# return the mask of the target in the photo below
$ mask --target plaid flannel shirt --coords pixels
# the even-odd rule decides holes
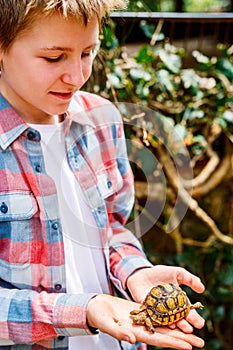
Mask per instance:
[[[92,334],[86,322],[86,310],[88,302],[93,294],[74,295],[66,293],[65,263],[62,230],[59,215],[55,184],[46,173],[40,142],[40,133],[28,126],[17,114],[4,98],[0,95],[0,306],[0,346],[5,349],[27,350],[32,349],[65,349],[68,345],[67,337],[88,334]],[[137,240],[124,226],[132,208],[133,200],[133,177],[127,157],[122,121],[117,109],[109,102],[93,94],[78,92],[73,99],[66,117],[65,136],[68,162],[77,179],[90,206],[98,227],[105,256],[106,267],[109,275],[109,283],[112,291],[117,290],[122,296],[127,297],[126,282],[129,275],[135,270],[144,266],[150,266]],[[144,345],[131,345],[127,343],[121,344],[124,349],[142,349]]]

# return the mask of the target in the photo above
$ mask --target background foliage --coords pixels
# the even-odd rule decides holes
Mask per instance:
[[[135,177],[136,195],[136,202],[132,218],[132,222],[139,213],[143,213],[142,219],[137,222],[136,233],[140,237],[148,258],[154,263],[183,266],[200,276],[206,285],[206,292],[201,297],[187,290],[192,302],[199,300],[205,305],[202,315],[206,320],[206,327],[198,333],[206,340],[205,350],[232,350],[233,338],[233,227],[232,176],[233,108],[233,47],[219,46],[220,57],[208,57],[197,51],[193,52],[196,63],[195,67],[183,68],[183,59],[187,53],[165,41],[161,32],[156,42],[152,43],[154,29],[144,22],[142,27],[150,42],[141,46],[134,57],[129,57],[125,48],[120,46],[114,32],[114,22],[104,28],[102,36],[102,47],[95,61],[93,76],[84,88],[108,98],[121,107],[121,101],[124,107],[121,111],[125,122],[126,137],[132,140],[134,147],[129,147],[129,152]],[[168,220],[177,200],[187,206],[187,213],[181,221],[178,211],[172,220],[171,229],[167,234]],[[167,189],[165,203],[158,218],[155,223],[153,209],[161,206],[160,187],[164,180],[160,175],[162,170],[165,175]],[[186,167],[181,168],[185,162],[182,143],[189,154],[193,178],[186,177]],[[147,232],[141,232],[145,217],[149,224]],[[168,122],[174,132],[167,134],[164,126]],[[174,163],[174,157],[169,151],[168,142],[175,151],[177,157]],[[159,161],[155,167],[150,155],[154,155]],[[148,199],[152,204],[149,210],[144,210]],[[177,162],[182,173],[177,172]]]
[[[130,0],[128,7],[129,11],[160,11],[164,12],[171,11],[197,12],[224,11],[232,11],[233,6],[232,5],[232,0],[204,0],[200,1],[194,0],[161,0],[157,1],[151,0]]]

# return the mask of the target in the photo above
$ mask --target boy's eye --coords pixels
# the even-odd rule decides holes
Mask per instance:
[[[62,55],[60,55],[56,57],[44,57],[45,60],[51,63],[60,61],[62,57]]]
[[[97,54],[99,49],[99,45],[96,45],[92,50],[85,52],[82,53],[82,57],[90,57],[94,59]]]
[[[92,51],[88,51],[90,52],[84,52],[82,53],[82,57],[88,57],[92,56]]]

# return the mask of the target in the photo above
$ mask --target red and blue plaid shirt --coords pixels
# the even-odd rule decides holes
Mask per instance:
[[[67,337],[91,333],[86,323],[86,312],[87,304],[93,294],[74,295],[66,293],[65,262],[62,229],[59,217],[57,195],[55,185],[51,178],[46,174],[40,141],[40,133],[28,126],[18,115],[2,96],[0,96],[0,306],[0,347],[22,350],[27,343],[27,349],[63,349],[68,347]],[[98,226],[104,252],[111,290],[127,297],[126,282],[129,275],[138,268],[150,265],[133,234],[124,226],[132,209],[134,195],[133,188],[133,178],[127,156],[122,121],[117,109],[109,102],[93,94],[78,92],[72,102],[65,121],[65,138],[68,162],[80,185]],[[127,349],[143,348],[136,345],[131,347],[127,343]]]

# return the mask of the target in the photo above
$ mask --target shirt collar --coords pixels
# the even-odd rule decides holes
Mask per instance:
[[[0,96],[0,147],[4,150],[17,138],[28,128],[27,124],[23,121],[1,94]]]
[[[77,92],[74,96],[70,103],[68,111],[68,115],[71,120],[72,121],[77,123],[81,125],[87,125],[92,127],[95,128],[96,126],[91,117],[92,113],[92,110],[87,108],[88,107],[84,105],[80,92]]]
[[[28,124],[25,122],[23,120],[6,100],[0,93],[0,147],[5,151],[23,132],[29,128]],[[94,128],[95,126],[90,116],[90,112],[86,111],[84,107],[79,103],[79,98],[74,98],[71,102],[69,109],[66,115],[67,117],[67,121],[65,129],[66,135],[69,131],[72,121],[82,125],[88,125]]]

